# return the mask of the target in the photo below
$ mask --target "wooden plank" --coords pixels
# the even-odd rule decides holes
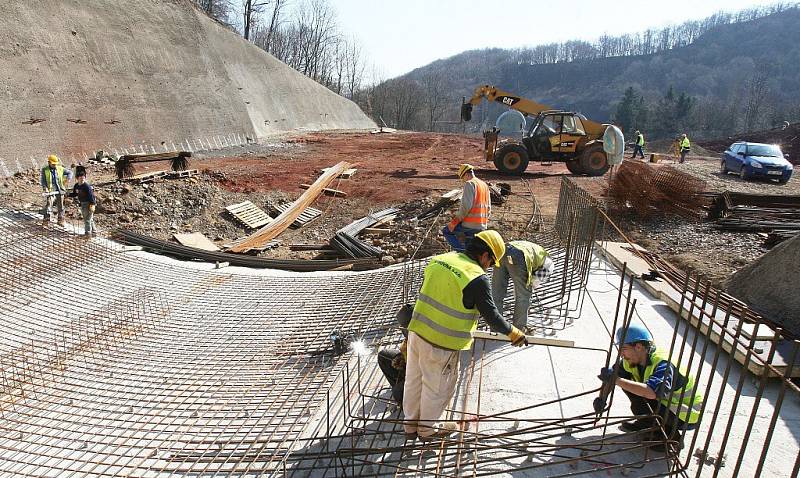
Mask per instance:
[[[245,252],[268,242],[276,237],[289,227],[300,215],[303,211],[313,203],[322,192],[322,189],[327,187],[339,174],[350,167],[350,163],[342,161],[330,169],[316,180],[312,186],[307,190],[295,201],[291,205],[286,211],[282,213],[269,224],[263,227],[251,235],[236,243],[230,250],[232,252]]]
[[[350,178],[356,173],[357,169],[355,168],[351,168],[342,172],[338,177],[340,179],[348,179]],[[331,168],[324,168],[321,170],[324,174],[326,172]]]
[[[203,234],[198,232],[191,233],[177,233],[172,235],[177,241],[183,245],[207,251],[218,251],[221,249],[217,246]]]
[[[540,345],[560,347],[574,347],[575,345],[574,341],[547,338],[530,335],[525,335],[529,345]],[[495,333],[494,332],[478,330],[472,333],[475,339],[480,339],[502,341],[509,341],[508,336]]]
[[[337,197],[347,197],[347,193],[343,191],[329,188],[322,188],[322,192],[330,196]],[[302,189],[308,189],[312,186],[308,184],[301,184],[300,187]]]

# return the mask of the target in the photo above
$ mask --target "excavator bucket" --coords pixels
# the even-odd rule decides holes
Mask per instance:
[[[470,121],[472,116],[472,111],[473,105],[469,103],[462,103],[461,108],[461,117],[462,121]]]

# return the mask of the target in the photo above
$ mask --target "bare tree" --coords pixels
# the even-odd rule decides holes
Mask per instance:
[[[748,99],[745,112],[745,131],[752,131],[759,122],[761,109],[768,92],[767,81],[769,77],[768,69],[765,64],[755,68],[753,74],[747,83],[747,87]]]
[[[424,94],[424,105],[427,116],[427,127],[428,131],[435,131],[434,125],[440,118],[443,110],[446,104],[445,91],[445,81],[442,73],[432,71],[427,73],[422,77],[421,81]]]
[[[250,40],[250,34],[251,30],[257,21],[258,14],[262,12],[264,7],[270,2],[266,0],[258,1],[260,0],[242,0],[243,14],[243,35],[246,40]]]

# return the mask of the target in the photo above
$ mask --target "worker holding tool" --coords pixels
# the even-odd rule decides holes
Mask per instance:
[[[83,166],[76,167],[76,183],[73,188],[73,192],[68,195],[77,199],[80,205],[82,216],[84,220],[84,236],[88,238],[96,235],[93,217],[96,205],[96,197],[92,187],[86,180],[86,172]]]
[[[402,408],[404,387],[406,362],[407,351],[408,327],[411,320],[413,308],[410,304],[405,304],[397,314],[397,319],[399,327],[405,338],[398,349],[386,349],[379,351],[377,359],[380,368],[387,380],[392,390],[392,396]]]
[[[636,157],[637,153],[640,154],[641,158],[644,159],[643,149],[645,142],[643,134],[639,130],[635,130],[634,135],[635,141],[633,154],[631,157],[632,160]]]
[[[45,197],[45,202],[42,213],[43,215],[43,226],[46,226],[50,220],[50,209],[55,206],[57,210],[57,221],[58,225],[64,225],[64,197],[67,193],[67,184],[71,174],[70,170],[63,167],[56,155],[50,155],[48,158],[48,165],[43,167],[41,171],[40,183]]]
[[[678,451],[683,447],[683,431],[696,428],[700,419],[700,414],[703,404],[703,397],[697,389],[695,378],[671,363],[667,354],[656,347],[651,334],[645,327],[631,324],[626,330],[623,326],[616,331],[617,344],[621,346],[620,353],[622,360],[613,367],[604,367],[598,376],[603,382],[620,387],[630,400],[632,413],[641,417],[631,422],[625,422],[621,425],[622,429],[629,432],[640,431],[660,426],[669,441],[676,441]],[[661,430],[651,434],[652,441],[662,441],[651,446],[654,451],[665,452]],[[657,420],[655,416],[660,416],[661,420]]]
[[[464,182],[464,186],[459,209],[450,222],[443,228],[442,233],[454,251],[464,251],[465,243],[477,233],[488,229],[488,221],[491,210],[490,190],[487,184],[475,176],[473,166],[466,164],[461,164],[458,173],[458,178]],[[463,236],[463,240],[458,237]]]
[[[686,155],[691,150],[690,142],[686,134],[687,133],[683,133],[681,137],[680,144],[680,163],[684,163]]]
[[[554,265],[547,251],[540,245],[527,241],[511,241],[506,244],[506,252],[499,265],[493,269],[492,284],[492,295],[493,301],[499,312],[503,313],[503,303],[507,292],[509,277],[513,280],[515,301],[512,322],[513,326],[523,331],[527,329],[527,320],[531,297],[533,290],[548,279],[552,273]]]
[[[405,420],[404,427],[407,439],[419,438],[424,441],[445,437],[459,430],[456,423],[440,421],[445,408],[453,397],[459,368],[459,351],[471,349],[479,315],[481,315],[492,330],[507,336],[513,346],[521,346],[528,343],[524,333],[504,320],[492,301],[489,282],[485,272],[492,264],[497,267],[505,252],[505,245],[500,234],[492,230],[480,231],[468,242],[465,253],[455,251],[432,257],[424,272],[423,282],[413,310],[409,330],[403,409]]]

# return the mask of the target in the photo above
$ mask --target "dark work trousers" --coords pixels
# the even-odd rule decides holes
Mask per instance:
[[[641,157],[644,160],[643,147],[639,145],[634,145],[634,151],[632,157],[631,155],[631,159],[635,158],[637,154],[638,153]]]
[[[667,436],[678,441],[682,439],[683,431],[696,428],[697,424],[688,424],[677,417],[678,416],[662,404],[657,399],[649,400],[635,394],[622,390],[630,400],[632,413],[636,415],[660,415],[663,419],[663,429]],[[631,380],[634,378],[625,370],[620,370],[619,374],[620,378]],[[656,425],[655,419],[653,421],[652,426]]]
[[[387,380],[392,390],[392,396],[402,407],[405,377],[405,368],[401,369],[396,369],[392,364],[393,360],[402,353],[398,350],[380,350],[377,359],[380,368]]]

